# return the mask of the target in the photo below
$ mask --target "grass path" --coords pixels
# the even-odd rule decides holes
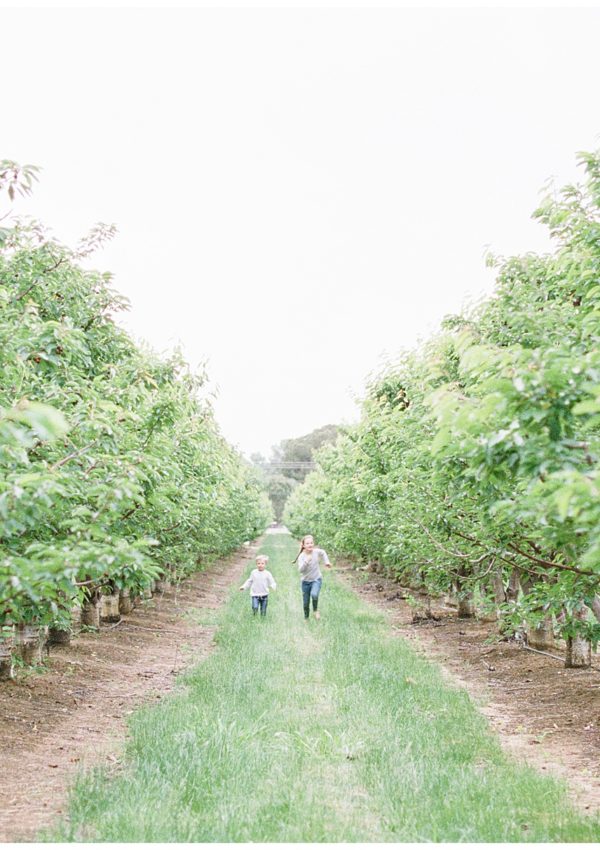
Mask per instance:
[[[321,597],[322,621],[303,621],[298,578],[290,563],[297,549],[288,535],[272,535],[261,548],[271,556],[269,567],[278,582],[265,622],[252,618],[248,596],[232,589],[231,600],[220,616],[216,652],[183,678],[181,691],[133,715],[127,757],[119,773],[97,772],[83,776],[72,794],[70,818],[42,838],[55,841],[169,842],[546,841],[597,841],[600,837],[600,821],[581,816],[570,807],[559,783],[508,761],[465,692],[445,685],[437,668],[416,655],[404,642],[390,635],[383,618],[327,572]]]

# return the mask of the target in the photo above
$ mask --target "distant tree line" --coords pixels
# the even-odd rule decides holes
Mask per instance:
[[[259,453],[252,454],[251,459],[255,465],[262,467],[269,463],[308,463],[314,461],[314,453],[323,446],[327,444],[335,443],[339,430],[337,425],[329,424],[314,430],[307,434],[296,438],[290,438],[283,440],[271,448],[271,455],[269,460]],[[286,469],[263,469],[265,486],[272,504],[276,520],[281,522],[286,503],[297,485],[305,480],[309,469],[293,468]]]

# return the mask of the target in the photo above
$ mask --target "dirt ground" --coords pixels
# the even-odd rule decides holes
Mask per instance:
[[[45,673],[20,673],[14,681],[0,683],[0,842],[30,841],[66,809],[66,793],[81,769],[100,764],[118,769],[127,730],[127,718],[139,705],[157,700],[175,687],[175,675],[211,652],[215,628],[213,618],[233,583],[237,582],[257,548],[247,546],[176,588],[147,602],[114,626],[103,626],[99,634],[80,634],[68,648],[53,647]],[[535,767],[566,779],[573,799],[585,811],[600,811],[600,670],[566,670],[558,660],[526,651],[514,642],[486,643],[495,632],[493,623],[457,619],[455,611],[441,605],[432,607],[437,619],[412,623],[413,610],[404,597],[409,593],[393,581],[339,562],[336,570],[361,596],[386,611],[392,628],[428,658],[438,661],[451,680],[466,688],[499,735],[503,746]]]
[[[408,595],[418,598],[419,594],[405,589],[392,580],[338,561],[336,570],[361,596],[384,610],[395,632],[414,643],[416,649],[430,659],[436,660],[451,680],[466,688],[501,740],[503,747],[539,770],[554,774],[567,782],[571,798],[584,812],[600,811],[600,660],[595,656],[593,669],[586,670],[565,669],[561,661],[526,650],[516,641],[494,642],[495,624],[471,619],[458,619],[456,611],[440,603],[431,607],[436,619],[425,619],[413,623],[413,610],[406,600]],[[560,648],[552,654],[562,655]]]
[[[238,581],[257,547],[246,546],[175,588],[142,604],[115,626],[103,625],[99,633],[81,633],[69,647],[52,647],[47,671],[41,673],[19,673],[15,680],[0,683],[0,842],[30,841],[65,810],[67,791],[81,769],[95,765],[118,766],[127,732],[127,718],[139,705],[160,699],[175,686],[175,675],[208,654],[213,645],[215,610],[223,603],[232,584]]]

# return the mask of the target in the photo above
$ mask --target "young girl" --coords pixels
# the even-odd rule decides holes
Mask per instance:
[[[276,589],[276,583],[271,573],[265,568],[268,561],[268,556],[262,555],[256,556],[256,567],[247,580],[239,589],[242,591],[250,588],[253,613],[255,616],[260,606],[260,611],[261,617],[266,616],[269,588]]]
[[[326,567],[331,567],[327,553],[322,549],[315,547],[314,540],[311,535],[306,535],[302,538],[300,551],[294,562],[298,562],[298,567],[301,579],[305,620],[309,618],[310,610],[310,601],[312,600],[313,611],[316,620],[320,620],[320,614],[318,610],[318,598],[322,583],[322,576],[319,566],[319,560],[323,560]]]

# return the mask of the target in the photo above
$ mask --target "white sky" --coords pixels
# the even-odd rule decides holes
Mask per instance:
[[[486,245],[501,255],[548,248],[543,228],[529,219],[546,179],[554,175],[560,183],[578,178],[574,153],[600,145],[600,9],[308,9],[2,9],[0,156],[41,165],[44,170],[32,200],[18,202],[15,210],[39,216],[64,241],[73,243],[98,220],[117,223],[120,236],[94,259],[94,266],[115,272],[115,286],[133,302],[125,326],[160,350],[180,344],[192,365],[207,359],[212,386],[219,388],[215,407],[224,435],[248,454],[331,422],[350,421],[358,416],[353,398],[385,352],[394,352],[429,333],[444,315],[490,287],[492,278],[482,259]]]

